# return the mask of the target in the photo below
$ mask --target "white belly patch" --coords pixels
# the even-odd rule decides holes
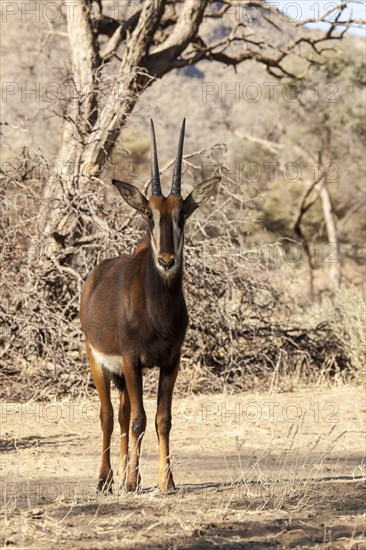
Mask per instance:
[[[90,347],[92,352],[95,359],[99,364],[104,366],[107,369],[115,373],[119,374],[123,374],[123,364],[122,357],[117,355],[107,355],[100,352],[96,350],[91,346]]]

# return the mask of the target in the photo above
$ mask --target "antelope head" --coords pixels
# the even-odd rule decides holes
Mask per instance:
[[[155,265],[161,274],[167,277],[171,277],[181,265],[185,222],[197,208],[206,202],[216,189],[221,179],[220,177],[214,177],[197,185],[189,195],[184,199],[181,195],[182,165],[185,124],[185,118],[181,128],[170,193],[166,198],[162,193],[161,188],[154,125],[151,119],[151,195],[148,199],[133,185],[115,179],[111,181],[117,188],[125,202],[138,211],[146,218]]]

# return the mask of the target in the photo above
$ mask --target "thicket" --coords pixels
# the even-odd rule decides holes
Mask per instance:
[[[288,293],[286,276],[260,253],[251,251],[237,241],[238,229],[252,210],[252,202],[241,197],[234,180],[225,177],[220,191],[206,208],[192,217],[186,240],[185,257],[185,289],[190,317],[190,325],[184,349],[178,391],[221,391],[225,386],[235,391],[256,387],[268,387],[275,384],[284,389],[290,387],[291,373],[297,380],[318,382],[330,377],[358,376],[361,371],[361,347],[356,333],[349,334],[348,302],[345,297],[334,306],[339,314],[336,321],[328,303],[329,315],[300,317],[296,300]],[[92,387],[83,340],[78,320],[80,288],[88,273],[102,259],[131,251],[143,233],[143,225],[139,217],[121,202],[109,182],[91,178],[88,192],[75,198],[71,207],[91,232],[80,234],[73,248],[61,252],[37,233],[37,220],[42,182],[39,177],[40,159],[27,158],[19,172],[4,175],[2,190],[3,215],[1,219],[2,246],[1,311],[1,393],[3,398],[27,400],[86,394]],[[186,160],[185,193],[202,174],[202,156]],[[354,297],[352,309],[357,329],[361,333],[362,308],[365,302]],[[148,391],[155,389],[154,374],[149,372],[144,383]],[[218,151],[211,151],[212,159],[217,160]]]

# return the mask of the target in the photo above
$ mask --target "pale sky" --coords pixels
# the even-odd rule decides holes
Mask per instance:
[[[268,0],[269,3],[272,4],[282,11],[288,16],[296,20],[311,18],[312,17],[320,20],[323,14],[330,10],[333,7],[335,7],[341,2],[325,0]],[[352,1],[342,15],[342,20],[347,20],[352,10],[352,19],[366,19],[366,7],[365,0],[361,0],[359,1]],[[366,28],[354,28],[348,31],[350,33],[366,37]],[[321,22],[313,26],[317,26],[321,28],[326,28],[329,26]]]

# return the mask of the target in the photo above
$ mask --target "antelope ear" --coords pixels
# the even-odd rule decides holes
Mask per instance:
[[[222,178],[220,177],[214,177],[197,185],[184,201],[184,205],[185,217],[187,218],[200,206],[205,203],[216,190]]]
[[[133,185],[113,179],[111,184],[115,185],[122,197],[128,205],[137,210],[145,214],[148,202],[144,195]]]

